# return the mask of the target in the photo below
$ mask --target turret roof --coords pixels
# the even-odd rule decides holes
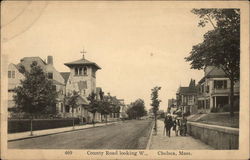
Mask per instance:
[[[96,67],[97,69],[101,69],[102,68],[95,63],[88,60],[84,58],[71,62],[65,63],[63,64],[69,67],[71,67],[77,65],[88,65]]]

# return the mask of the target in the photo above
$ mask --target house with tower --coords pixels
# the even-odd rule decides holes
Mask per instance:
[[[63,78],[64,76],[65,84],[66,96],[72,95],[74,91],[78,93],[77,104],[78,105],[75,109],[70,108],[69,104],[65,103],[64,114],[66,116],[72,116],[77,117],[81,119],[86,122],[91,122],[94,118],[95,120],[96,121],[100,121],[100,114],[96,113],[95,117],[93,117],[93,114],[87,110],[87,107],[89,103],[87,99],[88,96],[93,92],[97,94],[100,94],[96,92],[100,92],[100,88],[96,88],[96,74],[97,70],[101,69],[101,67],[97,65],[97,64],[86,59],[85,60],[84,53],[87,53],[85,52],[81,52],[84,54],[82,58],[78,60],[70,62],[63,64],[66,65],[70,70],[70,72],[62,72],[61,74]]]

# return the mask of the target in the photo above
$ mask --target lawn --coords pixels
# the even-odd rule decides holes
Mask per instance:
[[[202,117],[197,119],[194,121],[208,124],[210,124],[224,126],[228,127],[239,128],[239,112],[235,113],[234,117],[230,117],[230,114],[227,112],[223,113],[210,113],[203,116],[200,116]],[[191,121],[193,121],[192,119]]]

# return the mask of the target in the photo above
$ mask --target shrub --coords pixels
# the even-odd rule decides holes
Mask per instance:
[[[222,109],[223,112],[229,112],[230,110],[230,106],[231,105],[227,104],[223,106]]]
[[[216,113],[220,110],[218,108],[212,107],[211,110],[212,113]]]

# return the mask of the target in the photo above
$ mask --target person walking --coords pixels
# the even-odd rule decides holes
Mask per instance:
[[[165,116],[164,123],[164,130],[163,135],[166,135],[167,137],[167,131],[168,133],[167,129],[168,117],[168,116],[169,115]],[[165,132],[166,132],[166,133],[165,134]]]
[[[176,119],[176,130],[175,131],[177,137],[180,133],[180,120],[178,116]]]
[[[173,124],[171,115],[168,115],[167,120],[167,124],[166,128],[167,136],[171,137],[170,136],[171,130]]]
[[[184,115],[183,120],[183,131],[184,131],[183,135],[186,136],[187,132],[187,119]]]
[[[181,120],[181,133],[180,131],[181,136],[186,136],[187,130],[187,120],[185,116],[183,116]]]
[[[172,119],[173,123],[172,121],[173,127],[172,125],[173,128],[173,132],[174,130],[176,134],[177,129],[176,131],[177,127],[177,122],[176,117],[173,117],[173,121]]]

